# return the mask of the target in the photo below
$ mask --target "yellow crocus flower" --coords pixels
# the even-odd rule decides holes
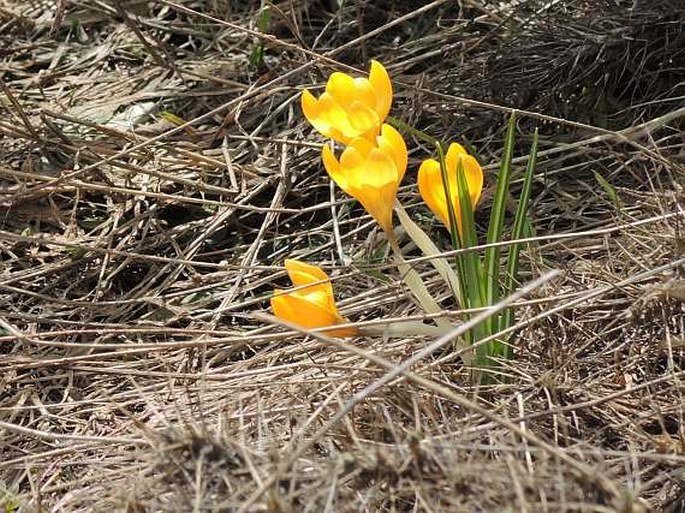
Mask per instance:
[[[306,88],[301,97],[302,110],[305,116],[315,129],[325,136],[347,145],[354,139],[360,137],[373,138],[378,134],[381,126],[390,111],[392,100],[392,87],[388,73],[378,61],[372,61],[368,78],[354,78],[342,72],[335,72],[329,78],[325,91],[317,100]]]
[[[359,201],[365,209],[388,234],[392,231],[392,213],[399,185],[403,178],[406,170],[408,157],[406,145],[401,135],[391,125],[383,124],[379,135],[373,141],[362,137],[351,141],[338,161],[329,145],[324,146],[322,155],[324,166],[329,175],[342,190]]]
[[[292,259],[285,259],[285,268],[294,286],[302,288],[289,292],[276,289],[271,300],[271,307],[276,317],[307,329],[323,328],[349,322],[339,314],[334,298],[332,285],[329,278],[321,268]],[[342,328],[324,331],[327,336],[348,337],[360,334],[356,328]]]
[[[453,142],[448,149],[445,160],[450,197],[460,234],[462,230],[462,224],[457,183],[457,167],[460,160],[463,166],[472,208],[474,209],[480,197],[483,186],[483,173],[481,167],[475,158],[468,154],[462,146]],[[421,164],[418,174],[418,187],[423,200],[448,229],[450,229],[448,206],[441,173],[440,163],[433,159],[427,159]]]

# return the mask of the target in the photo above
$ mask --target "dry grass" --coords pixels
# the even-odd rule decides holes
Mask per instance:
[[[527,2],[497,10],[464,1],[462,11],[452,2],[348,1],[340,10],[332,3],[298,0],[273,4],[263,64],[249,64],[258,35],[258,1],[62,0],[56,3],[0,0],[0,505],[6,512],[433,511],[681,512],[685,510],[685,295],[684,182],[685,11],[665,2]],[[535,236],[524,257],[526,282],[555,269],[563,273],[518,302],[517,348],[507,384],[475,391],[457,354],[444,347],[399,375],[398,367],[432,341],[362,338],[343,343],[283,330],[260,315],[274,286],[283,286],[282,258],[293,256],[323,264],[333,275],[343,313],[358,323],[420,315],[393,268],[384,265],[386,246],[369,217],[354,203],[331,189],[317,158],[321,141],[303,121],[298,105],[301,87],[321,84],[333,69],[364,70],[370,57],[383,61],[396,82],[395,115],[447,140],[468,138],[494,175],[502,142],[502,128],[510,106],[521,109],[519,143],[523,155],[534,125],[544,133],[532,207]],[[421,205],[414,185],[417,162],[428,155],[413,141],[414,154],[400,200],[445,249],[447,237]],[[450,315],[460,315],[429,265],[414,263]],[[484,222],[489,208],[486,200],[477,214]],[[166,111],[188,122],[176,127]],[[420,255],[404,240],[408,256]]]

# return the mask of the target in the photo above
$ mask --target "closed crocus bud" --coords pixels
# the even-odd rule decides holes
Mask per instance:
[[[332,285],[329,278],[321,268],[292,259],[286,259],[285,264],[286,270],[294,286],[301,287],[290,292],[276,289],[271,300],[271,306],[275,316],[280,319],[302,327],[308,329],[331,327],[349,322],[339,314],[334,298]],[[350,327],[324,331],[324,335],[339,337],[351,337],[359,334],[358,329]]]
[[[354,139],[343,152],[339,161],[335,156],[330,146],[325,144],[322,154],[324,165],[329,175],[342,190],[359,201],[365,209],[379,224],[388,233],[392,231],[392,213],[399,185],[403,178],[406,170],[408,157],[406,145],[401,135],[391,125],[383,124],[379,135],[373,140],[362,138]]]
[[[315,129],[325,136],[343,144],[349,144],[354,138],[363,137],[371,139],[377,135],[390,110],[392,99],[392,86],[387,71],[378,61],[372,61],[368,78],[354,78],[342,72],[335,72],[330,76],[324,93],[317,99],[307,89],[303,93],[301,99],[302,108],[305,116]]]
[[[467,184],[472,209],[474,209],[480,197],[483,186],[483,173],[481,167],[475,158],[468,154],[462,146],[453,142],[448,149],[445,160],[451,202],[456,219],[459,232],[462,233],[462,223],[457,180],[457,172],[459,161],[462,165]],[[439,162],[433,159],[427,159],[421,164],[418,174],[418,186],[420,194],[427,205],[449,230],[450,226],[447,200]]]

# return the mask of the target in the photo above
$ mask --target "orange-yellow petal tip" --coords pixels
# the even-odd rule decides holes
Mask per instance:
[[[389,113],[391,106],[393,93],[392,84],[388,73],[384,66],[378,61],[372,60],[369,75],[369,81],[373,87],[377,99],[376,108],[377,113],[381,119],[385,119]]]
[[[305,116],[310,122],[318,116],[318,101],[312,94],[309,90],[305,89],[301,95],[301,105],[303,112]]]

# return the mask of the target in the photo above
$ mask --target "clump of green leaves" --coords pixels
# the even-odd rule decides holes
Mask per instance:
[[[462,308],[468,310],[486,308],[496,304],[513,291],[518,281],[519,259],[522,244],[516,241],[522,238],[526,224],[532,182],[536,165],[538,142],[537,129],[534,135],[513,225],[506,263],[503,269],[501,258],[505,216],[511,183],[513,154],[515,139],[515,115],[511,114],[505,138],[505,143],[486,238],[486,247],[482,256],[477,251],[469,249],[479,246],[473,212],[469,198],[469,189],[461,161],[457,169],[457,180],[462,234],[454,227],[451,232],[454,248],[467,250],[456,255],[456,269],[460,285],[458,298]],[[505,335],[498,338],[497,334],[511,327],[514,322],[514,312],[511,307],[500,314],[493,316],[467,334],[467,342],[475,347],[475,365],[480,371],[495,367],[499,358],[508,359],[512,358],[512,351]],[[443,178],[443,186],[448,187],[443,151],[439,148]],[[457,214],[448,202],[451,218],[455,219]],[[492,378],[490,373],[480,373],[481,377]]]

